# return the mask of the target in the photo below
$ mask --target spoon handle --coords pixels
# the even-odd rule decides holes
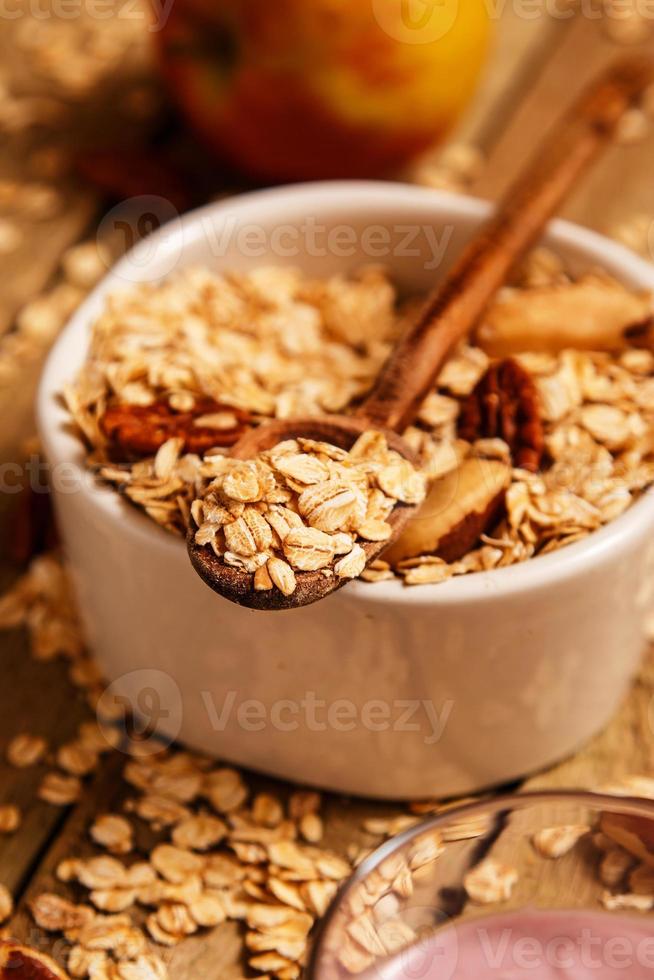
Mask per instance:
[[[505,282],[512,268],[539,238],[548,220],[610,139],[625,112],[654,80],[654,59],[632,57],[615,64],[588,89],[555,128],[504,197],[496,211],[469,244],[444,281],[430,297],[416,322],[401,340],[384,366],[372,391],[356,412],[372,424],[401,432],[411,423],[452,348],[470,333],[495,293]]]

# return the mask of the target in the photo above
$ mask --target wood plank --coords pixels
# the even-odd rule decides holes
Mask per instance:
[[[1,660],[5,681],[0,688],[0,804],[15,804],[20,808],[23,818],[21,826],[15,834],[0,837],[0,879],[15,893],[20,893],[32,872],[35,860],[61,826],[66,812],[37,799],[38,785],[48,769],[47,759],[42,765],[19,771],[8,764],[5,757],[7,745],[13,735],[24,732],[44,736],[52,749],[72,739],[80,722],[91,716],[83,695],[68,682],[66,665],[61,662],[38,664],[31,659],[27,637],[22,631],[14,631],[2,637]],[[3,589],[10,581],[9,568],[3,563],[0,579]]]

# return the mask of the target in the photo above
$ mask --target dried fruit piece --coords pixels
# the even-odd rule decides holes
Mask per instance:
[[[0,941],[0,980],[71,980],[51,958],[41,953],[15,942],[9,941]]]
[[[153,456],[170,438],[182,438],[184,451],[201,454],[216,446],[231,446],[240,438],[251,423],[251,416],[245,411],[220,404],[209,399],[200,399],[191,411],[175,412],[166,401],[158,401],[150,405],[119,404],[108,407],[101,419],[101,429],[111,445],[127,457]],[[206,423],[212,421],[212,416],[226,412],[233,414],[235,424],[227,429]]]
[[[504,289],[490,307],[477,333],[477,342],[489,355],[498,356],[527,351],[547,351],[555,353],[566,349],[612,351],[621,349],[628,345],[627,332],[651,319],[651,301],[648,295],[635,293],[607,276],[589,275],[577,281],[528,289]]]
[[[472,549],[482,533],[492,527],[500,516],[511,477],[511,468],[504,462],[468,457],[460,466],[434,483],[423,506],[409,523],[398,540],[384,554],[384,558],[392,564],[424,554],[433,554],[448,562],[456,561]]]
[[[516,466],[535,473],[539,468],[544,448],[544,432],[537,388],[529,373],[513,359],[508,358],[491,366],[477,384],[462,406],[458,424],[459,437],[471,442],[485,438],[500,438],[510,447]]]

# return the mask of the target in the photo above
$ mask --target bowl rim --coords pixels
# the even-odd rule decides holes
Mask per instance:
[[[125,286],[124,271],[140,261],[145,280],[149,254],[156,250],[158,262],[201,236],[206,221],[249,214],[284,216],[286,206],[304,206],[325,213],[332,209],[347,207],[351,213],[365,214],[377,207],[405,208],[409,217],[418,214],[436,221],[440,216],[480,222],[492,209],[492,203],[468,196],[386,181],[329,181],[307,183],[249,192],[190,211],[175,221],[172,232],[166,224],[131,249],[109,270],[64,327],[47,358],[37,394],[37,426],[46,454],[51,464],[65,463],[78,481],[79,488],[120,534],[127,534],[171,560],[186,552],[184,541],[163,530],[123,499],[115,490],[100,483],[84,464],[82,441],[70,431],[69,416],[59,397],[64,383],[74,375],[85,356],[90,327],[110,293]],[[558,550],[515,565],[455,577],[438,585],[407,589],[399,579],[378,583],[353,582],[328,600],[423,605],[494,601],[501,595],[521,593],[577,578],[614,554],[639,545],[645,523],[654,525],[654,490],[652,486],[621,515],[580,541]],[[637,288],[654,288],[654,267],[619,243],[561,218],[549,223],[546,236],[554,246],[559,244],[586,256],[592,263],[612,265],[615,275],[630,280]],[[154,262],[149,279],[154,280],[165,278]],[[66,349],[73,347],[72,361]]]
[[[599,812],[608,811],[622,815],[643,817],[654,822],[654,801],[641,797],[629,795],[611,795],[606,793],[568,788],[547,790],[535,790],[523,792],[507,792],[488,798],[446,808],[439,813],[418,821],[415,825],[383,842],[369,854],[344,882],[338,890],[320,921],[312,944],[307,969],[307,980],[318,980],[317,970],[329,930],[343,905],[356,887],[388,858],[401,850],[421,835],[437,831],[454,820],[472,818],[484,814],[493,816],[514,810],[524,810],[531,807],[567,803],[577,803]]]

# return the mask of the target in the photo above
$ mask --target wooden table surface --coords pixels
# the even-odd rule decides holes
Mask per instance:
[[[601,66],[618,54],[650,45],[651,40],[626,47],[607,37],[606,23],[584,14],[554,20],[543,13],[523,17],[518,5],[504,4],[494,52],[475,103],[451,141],[479,146],[487,160],[471,191],[495,199],[522,164],[545,126]],[[11,213],[23,230],[23,245],[5,267],[0,287],[0,334],[0,360],[18,310],[53,282],[63,248],[87,235],[102,212],[96,195],[64,172],[43,178],[48,150],[66,145],[58,125],[56,138],[41,129],[4,133],[0,153],[0,179],[25,179],[25,167],[33,167],[29,179],[53,183],[63,195],[55,216],[38,221]],[[0,759],[0,802],[19,803],[25,819],[18,833],[0,839],[0,878],[16,897],[17,912],[8,930],[20,938],[35,940],[35,931],[25,910],[25,900],[51,886],[54,866],[77,844],[85,851],[89,817],[100,808],[118,808],[128,789],[118,776],[123,759],[109,760],[88,786],[82,803],[65,810],[35,800],[35,771],[16,771]],[[20,630],[0,636],[4,680],[0,688],[0,755],[13,733],[25,731],[47,734],[51,744],[60,744],[72,737],[79,722],[90,714],[83,697],[69,682],[64,663],[35,663],[28,655],[26,638]],[[654,692],[654,656],[648,657],[629,697],[607,730],[571,759],[526,781],[525,787],[589,787],[630,773],[654,771],[654,734],[651,723]],[[654,213],[654,132],[630,146],[614,146],[566,207],[564,215],[604,232],[638,220],[646,227]],[[230,924],[176,947],[169,970],[174,980],[230,980],[245,973],[239,955],[238,927]],[[31,428],[28,407],[43,350],[25,353],[17,377],[0,376],[0,406],[5,420],[4,457]],[[327,841],[339,850],[362,839],[361,822],[366,815],[406,812],[406,808],[333,798],[325,801]],[[133,64],[126,58],[125,73],[134,75],[129,84],[157,99],[147,53],[126,38]],[[36,96],[52,89],[52,79],[31,76],[26,83],[16,66],[17,88]],[[10,34],[25,22],[9,21],[0,42],[10,64],[21,61],[19,49],[12,46]],[[92,125],[71,98],[67,126]],[[0,584],[7,584],[17,575],[17,568],[6,558],[0,567]],[[12,524],[13,497],[1,500],[2,527]],[[64,83],[60,98],[65,103],[68,97]],[[98,74],[98,90],[108,80]]]

